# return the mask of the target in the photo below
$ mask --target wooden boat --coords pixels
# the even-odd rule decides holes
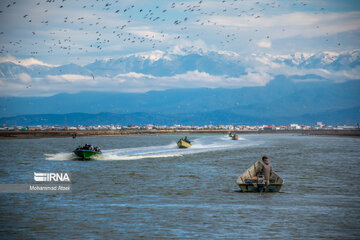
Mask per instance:
[[[180,139],[177,143],[178,147],[181,148],[187,148],[191,147],[191,143],[188,139],[184,138],[186,139]]]
[[[95,147],[95,148],[90,145],[87,145],[87,143],[84,147],[80,147],[80,146],[73,151],[75,155],[83,159],[84,160],[88,160],[93,156],[100,154],[102,154],[101,149],[97,147]]]
[[[235,134],[232,136],[232,140],[238,140],[239,139],[239,135],[237,134]]]
[[[270,178],[270,181],[268,186],[265,185],[261,176],[257,176],[257,174],[263,163],[259,161],[257,161],[239,177],[236,181],[236,182],[239,186],[242,192],[279,192],[284,182],[283,179],[274,172],[272,172],[272,174]]]

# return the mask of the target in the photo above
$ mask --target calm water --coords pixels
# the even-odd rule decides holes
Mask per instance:
[[[275,239],[360,239],[360,138],[316,137],[289,135],[241,135],[240,141],[232,141],[229,137],[221,135],[187,135],[194,142],[191,149],[176,149],[176,142],[181,136],[172,135],[148,136],[68,138],[12,140],[0,140],[1,151],[0,183],[33,183],[33,172],[70,172],[72,179],[72,192],[55,194],[35,193],[0,194],[0,239],[66,239],[70,238],[99,239],[255,239],[263,238]],[[268,155],[275,171],[286,181],[280,193],[241,193],[234,181],[252,164],[264,154]],[[93,161],[77,161],[71,152],[77,145],[87,143],[103,146],[103,156]]]

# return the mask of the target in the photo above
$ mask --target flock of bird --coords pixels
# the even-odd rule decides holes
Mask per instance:
[[[194,2],[172,2],[166,3],[166,7],[162,4],[151,3],[151,6],[146,5],[137,6],[135,2],[124,8],[120,0],[113,1],[105,0],[88,1],[82,0],[73,1],[67,0],[37,0],[26,2],[26,8],[16,1],[2,2],[0,6],[0,18],[2,22],[0,29],[0,55],[18,55],[35,57],[41,54],[52,54],[61,52],[66,55],[79,55],[93,52],[97,53],[107,50],[111,51],[115,45],[123,49],[128,49],[135,45],[153,49],[165,47],[169,48],[168,42],[181,42],[185,40],[205,39],[209,38],[209,29],[215,32],[219,46],[225,49],[228,45],[237,44],[239,39],[246,37],[250,45],[255,40],[250,36],[242,36],[233,29],[229,30],[227,26],[213,20],[213,16],[229,16],[241,18],[246,17],[247,21],[257,22],[268,9],[282,8],[280,2],[274,0],[266,1],[247,2],[243,0],[230,0],[210,1],[202,0]],[[6,28],[8,21],[16,21],[21,28],[21,37],[16,33],[17,29]],[[299,0],[293,0],[292,5],[306,8],[307,3]],[[263,39],[271,39],[271,33],[261,33]],[[156,32],[152,31],[155,26],[162,29]],[[14,19],[10,16],[9,12],[16,15]],[[253,29],[257,34],[262,29]],[[319,11],[325,11],[322,7]],[[26,9],[30,9],[27,13]]]

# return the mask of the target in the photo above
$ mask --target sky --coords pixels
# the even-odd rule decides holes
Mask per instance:
[[[120,0],[116,1],[102,0],[91,1],[87,0],[14,0],[10,1],[4,0],[0,2],[0,64],[9,61],[26,67],[37,65],[52,67],[73,63],[84,66],[98,60],[115,59],[132,54],[145,53],[187,54],[194,51],[236,54],[243,57],[258,55],[279,56],[298,54],[305,56],[322,52],[330,52],[336,54],[360,49],[360,2],[347,0],[326,0],[310,1],[286,0],[282,1],[272,0],[228,0],[212,1],[208,0],[192,1],[150,1],[142,0],[136,1]],[[0,95],[14,95],[19,89],[10,86],[5,75],[0,73],[0,85],[4,85]],[[23,87],[34,79],[31,75],[24,73]],[[43,94],[52,94],[57,92],[34,91],[30,95]],[[229,84],[229,87],[240,87],[252,84]],[[257,75],[259,77],[266,75],[270,69],[268,68]],[[360,79],[357,70],[351,79]],[[150,87],[139,87],[139,91],[151,90]],[[192,75],[195,83],[198,72],[194,71]],[[266,84],[272,77],[265,76],[266,81],[260,84]],[[131,91],[138,91],[133,82]],[[167,84],[167,89],[177,85]],[[216,88],[224,85],[215,83]],[[207,78],[206,72],[200,72]],[[75,81],[66,83],[73,85]],[[131,88],[123,88],[125,92]],[[249,79],[252,73],[246,75]],[[58,91],[65,91],[64,87]],[[217,80],[221,82],[221,77]]]

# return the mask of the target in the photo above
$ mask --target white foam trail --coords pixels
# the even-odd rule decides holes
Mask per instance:
[[[46,160],[52,160],[59,161],[72,160],[76,159],[76,156],[72,153],[66,153],[60,152],[62,153],[50,154],[45,154],[46,158]]]
[[[102,155],[98,155],[97,158],[99,160],[133,160],[147,158],[159,158],[164,157],[162,158],[171,157],[182,156],[182,153],[177,151],[178,149],[176,143],[170,143],[172,144],[161,146],[155,146],[143,147],[131,148],[104,150]]]
[[[103,154],[102,156],[98,156],[94,157],[94,160],[137,160],[147,158],[164,158],[173,157],[182,156],[182,154],[161,154],[141,155],[120,155],[122,156],[116,155],[107,154],[105,155]]]
[[[101,155],[92,156],[92,160],[135,160],[149,158],[163,158],[176,157],[185,155],[192,154],[230,149],[241,148],[252,146],[260,144],[259,142],[251,142],[244,138],[240,138],[236,142],[227,136],[203,136],[196,138],[192,139],[192,144],[191,148],[185,149],[179,149],[175,141],[167,145],[129,148],[103,150]],[[56,160],[60,161],[65,160],[75,160],[78,158],[72,153],[58,153],[56,154],[45,154],[47,160]]]

